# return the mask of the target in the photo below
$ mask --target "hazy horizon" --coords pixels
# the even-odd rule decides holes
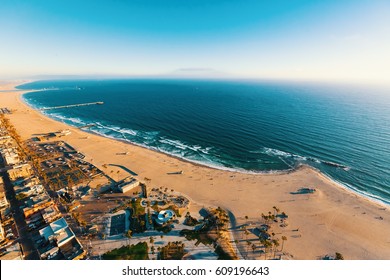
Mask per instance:
[[[80,3],[72,0],[65,3],[37,0],[26,2],[17,0],[11,1],[5,0],[0,10],[0,35],[4,40],[0,47],[0,79],[33,79],[38,76],[71,76],[140,78],[201,78],[322,81],[379,84],[389,84],[390,62],[390,2],[384,1],[274,1],[267,3],[256,1],[215,1],[211,3],[204,1],[177,1],[163,2],[154,0],[144,1],[84,1]]]

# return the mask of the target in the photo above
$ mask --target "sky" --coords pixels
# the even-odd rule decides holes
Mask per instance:
[[[267,0],[206,0],[75,0],[31,0],[27,1],[0,0],[0,78],[26,77],[40,75],[177,76],[277,79],[329,80],[383,83],[390,83],[390,1],[386,0],[321,0]]]

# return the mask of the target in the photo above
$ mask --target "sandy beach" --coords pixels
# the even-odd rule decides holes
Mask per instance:
[[[288,237],[283,249],[291,259],[317,259],[327,254],[342,253],[345,259],[390,259],[390,207],[377,203],[343,188],[314,169],[306,166],[287,174],[247,174],[213,169],[197,165],[137,146],[88,133],[49,118],[25,105],[20,98],[24,91],[11,91],[16,84],[4,83],[0,85],[0,107],[7,107],[14,112],[8,116],[23,139],[31,138],[35,134],[68,129],[72,132],[62,139],[86,155],[86,159],[104,170],[103,164],[123,166],[138,174],[138,179],[142,181],[146,177],[151,179],[151,185],[168,187],[183,193],[200,205],[208,206],[213,205],[227,209],[234,215],[237,227],[243,224],[259,224],[261,220],[261,213],[268,213],[275,206],[287,213],[289,226],[275,229],[275,234]],[[291,194],[303,187],[315,188],[316,192],[312,194]],[[122,168],[110,167],[115,175],[124,177],[128,175]],[[242,236],[240,230],[233,230],[236,239]],[[166,173],[182,170],[183,174],[170,175]],[[256,236],[252,234],[247,238],[255,240]]]

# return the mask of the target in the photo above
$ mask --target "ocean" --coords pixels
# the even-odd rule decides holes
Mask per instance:
[[[373,87],[290,82],[250,81],[173,80],[132,79],[128,80],[77,80],[39,81],[18,86],[22,89],[41,90],[24,94],[24,101],[36,109],[55,106],[101,101],[105,104],[49,110],[43,112],[52,118],[77,127],[93,124],[94,126],[83,129],[108,137],[123,140],[187,160],[216,168],[246,172],[275,172],[293,169],[302,164],[311,165],[344,186],[368,197],[390,204],[390,90]]]

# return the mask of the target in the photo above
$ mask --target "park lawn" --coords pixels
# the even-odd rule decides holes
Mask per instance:
[[[108,260],[147,260],[149,259],[148,254],[148,246],[146,242],[143,242],[128,246],[123,246],[119,248],[110,251],[102,255],[103,259]]]

